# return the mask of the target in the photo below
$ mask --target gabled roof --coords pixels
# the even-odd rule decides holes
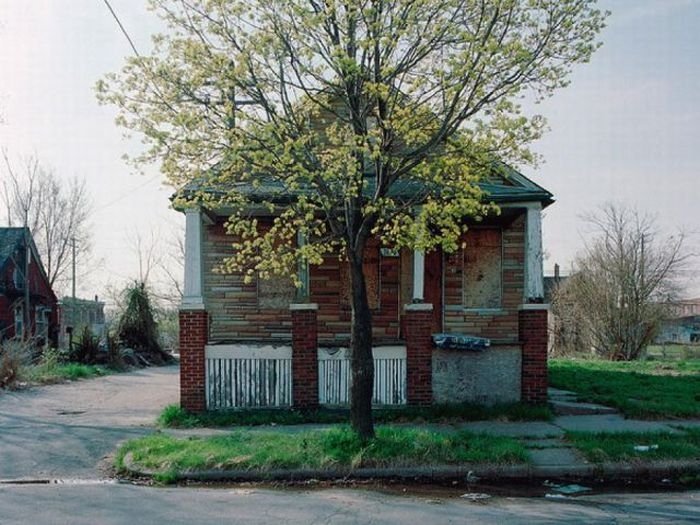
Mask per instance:
[[[30,231],[23,227],[0,227],[0,273],[2,273],[10,262],[14,254],[25,246],[24,239],[26,233],[28,237],[32,260],[36,262],[43,278],[48,282],[48,278],[40,256]]]
[[[24,246],[23,242],[25,231],[23,227],[2,227],[0,230],[0,272],[4,269],[11,258],[16,251]]]

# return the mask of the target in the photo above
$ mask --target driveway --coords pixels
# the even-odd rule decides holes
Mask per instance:
[[[165,405],[179,402],[178,378],[179,369],[176,365],[142,370],[71,383],[39,387],[13,392],[0,391],[0,480],[73,478],[94,479],[104,476],[105,459],[121,441],[151,432],[156,417]]]

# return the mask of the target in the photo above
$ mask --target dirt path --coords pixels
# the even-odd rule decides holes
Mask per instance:
[[[24,391],[0,393],[0,479],[79,478],[96,478],[101,476],[100,463],[122,440],[150,432],[155,419],[164,406],[178,401],[178,366],[169,366],[142,370],[65,384],[33,388]]]

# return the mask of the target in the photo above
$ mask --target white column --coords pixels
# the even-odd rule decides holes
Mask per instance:
[[[542,208],[540,203],[530,203],[527,208],[526,225],[525,283],[525,302],[540,301],[544,296],[543,267],[542,231],[541,222],[541,212]]]
[[[185,213],[186,217],[185,240],[185,259],[184,292],[182,300],[181,308],[187,310],[200,309],[204,309],[202,278],[202,222],[201,211],[198,209],[188,209]]]
[[[425,261],[424,252],[416,250],[414,250],[413,257],[413,302],[422,302],[424,299],[424,285]]]

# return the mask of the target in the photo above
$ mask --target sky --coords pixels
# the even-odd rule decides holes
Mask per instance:
[[[700,173],[697,168],[700,149],[700,0],[603,0],[599,6],[612,12],[602,36],[603,45],[589,63],[576,67],[569,86],[534,108],[548,119],[550,130],[533,148],[545,159],[540,167],[523,169],[523,173],[555,194],[556,202],[546,210],[543,224],[546,274],[551,274],[557,262],[565,273],[591,231],[581,217],[607,202],[620,203],[657,216],[659,226],[668,233],[680,229],[690,233],[694,249],[700,229]],[[0,0],[0,117],[0,144],[15,160],[34,154],[60,177],[84,177],[95,207],[91,219],[94,242],[94,259],[89,265],[90,272],[79,284],[79,296],[92,297],[138,276],[138,263],[134,248],[137,235],[147,244],[154,237],[165,247],[178,232],[183,218],[169,208],[170,189],[164,185],[155,165],[139,175],[121,159],[123,152],[138,150],[139,142],[124,140],[120,129],[114,124],[115,109],[99,105],[94,95],[95,82],[109,72],[118,71],[132,51],[102,0]],[[151,34],[159,29],[160,23],[145,7],[145,0],[111,0],[112,5],[141,53],[148,53]],[[700,272],[696,266],[687,273],[690,280],[685,296],[700,296]]]

